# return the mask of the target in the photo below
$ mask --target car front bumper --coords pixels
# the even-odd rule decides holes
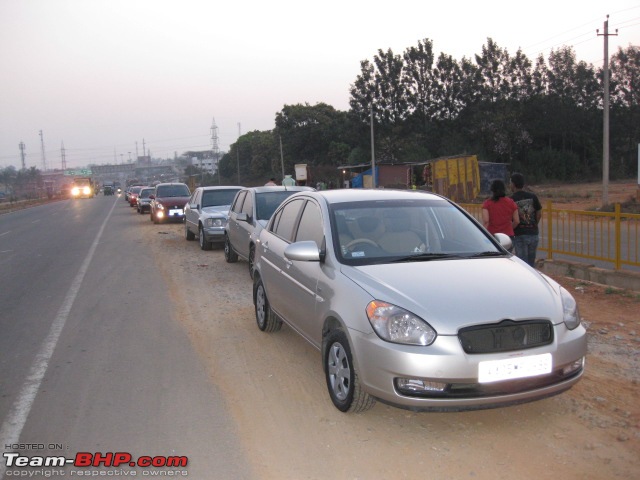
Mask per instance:
[[[533,401],[560,393],[570,388],[579,381],[584,372],[584,359],[587,351],[586,334],[582,325],[572,331],[556,326],[554,343],[541,347],[511,352],[469,355],[464,352],[457,336],[439,336],[433,344],[427,347],[393,344],[382,340],[373,333],[369,334],[350,330],[356,368],[363,387],[367,392],[384,402],[401,407],[418,410],[467,410],[496,407]],[[515,359],[551,353],[552,362],[551,373],[523,378],[486,383],[478,383],[479,362],[509,358]],[[399,378],[425,383],[430,388],[411,392],[398,388]]]
[[[206,241],[213,243],[224,243],[224,235],[225,231],[224,227],[204,227],[203,229]]]

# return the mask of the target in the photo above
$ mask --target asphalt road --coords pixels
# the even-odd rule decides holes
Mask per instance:
[[[120,197],[102,195],[91,199],[62,201],[0,216],[0,446],[4,457],[0,463],[0,479],[29,471],[44,479],[47,467],[22,468],[8,462],[13,451],[33,462],[33,457],[60,456],[73,459],[80,452],[94,453],[122,452],[131,454],[133,462],[140,457],[188,457],[188,466],[168,469],[193,478],[240,479],[250,477],[243,450],[222,398],[178,323],[167,284],[134,228],[140,221]],[[82,469],[70,465],[60,468],[67,475]]]

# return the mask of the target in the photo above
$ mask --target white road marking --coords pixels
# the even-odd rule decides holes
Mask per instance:
[[[21,433],[48,367],[51,358],[75,300],[101,237],[108,221],[115,207],[115,201],[104,221],[90,249],[70,287],[57,315],[54,320],[47,336],[44,340],[18,396],[0,429],[0,441],[5,445],[18,443]],[[0,464],[0,479],[4,478],[7,464]]]

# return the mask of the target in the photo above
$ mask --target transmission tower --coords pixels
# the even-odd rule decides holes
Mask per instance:
[[[66,156],[65,151],[64,144],[62,141],[61,148],[61,167],[64,173],[65,170],[66,172]]]
[[[212,152],[215,162],[216,168],[218,175],[219,184],[221,183],[219,167],[218,162],[219,151],[218,136],[218,128],[215,122],[215,118],[213,118],[211,129]]]

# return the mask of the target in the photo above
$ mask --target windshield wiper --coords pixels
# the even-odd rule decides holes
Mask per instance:
[[[390,263],[415,262],[413,261],[425,261],[445,259],[449,259],[464,258],[457,254],[439,253],[420,253],[413,255],[407,256],[392,260]]]
[[[502,252],[496,251],[484,251],[486,252],[482,252],[467,256],[469,257],[467,258],[489,257],[502,256],[506,255]]]

